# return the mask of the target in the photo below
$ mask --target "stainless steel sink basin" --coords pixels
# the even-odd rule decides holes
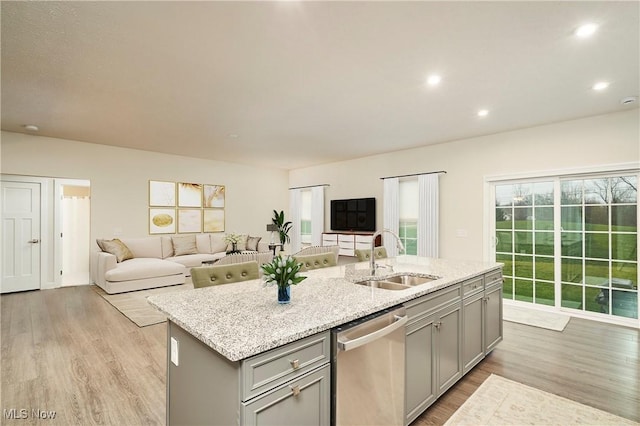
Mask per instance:
[[[356,284],[389,290],[403,290],[432,281],[439,279],[441,277],[430,276],[432,277],[421,277],[405,274],[399,275],[378,280],[368,280],[356,282]]]
[[[380,288],[388,290],[404,290],[410,288],[410,286],[383,280],[368,280],[364,281],[356,282],[356,284],[377,288]]]
[[[405,275],[399,275],[392,277],[385,278],[384,280],[389,282],[401,284],[407,286],[414,286],[423,284],[432,281],[439,279],[439,277],[421,277],[409,275],[403,274]]]

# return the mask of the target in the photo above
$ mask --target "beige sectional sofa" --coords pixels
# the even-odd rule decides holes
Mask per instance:
[[[111,294],[153,288],[181,284],[185,283],[185,277],[189,276],[191,267],[201,266],[203,261],[210,261],[226,257],[227,244],[224,240],[225,234],[197,234],[166,236],[153,236],[137,238],[118,238],[130,252],[125,257],[133,257],[119,262],[117,255],[103,251],[92,252],[91,261],[92,281],[106,292]],[[264,252],[269,251],[267,242],[257,241],[257,252]],[[190,237],[195,237],[195,247],[191,247],[185,250],[185,240],[191,242]],[[98,240],[99,245],[104,240]]]

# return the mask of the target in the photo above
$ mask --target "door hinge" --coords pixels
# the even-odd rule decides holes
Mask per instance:
[[[60,271],[60,275],[62,276],[63,275],[63,271],[61,269]]]

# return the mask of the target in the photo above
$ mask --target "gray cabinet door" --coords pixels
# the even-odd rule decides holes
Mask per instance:
[[[503,335],[503,324],[502,320],[503,316],[502,309],[503,309],[502,300],[502,284],[487,288],[485,292],[485,328],[485,354],[489,353],[502,339]]]
[[[484,292],[463,299],[463,327],[462,352],[463,372],[465,373],[483,359],[485,351],[484,336]]]
[[[242,425],[254,425],[301,426],[305,425],[316,426],[327,425],[330,421],[330,365],[326,365],[284,385],[283,385],[264,395],[253,399],[251,402],[243,404]]]
[[[405,376],[405,400],[406,424],[410,423],[436,399],[436,388],[433,373],[434,335],[434,321],[436,317],[433,315],[408,326],[407,329],[405,355],[406,355]]]
[[[461,355],[461,328],[462,322],[461,307],[460,302],[450,307],[440,311],[435,327],[437,335],[436,342],[436,350],[438,395],[444,392],[460,378],[462,374]]]

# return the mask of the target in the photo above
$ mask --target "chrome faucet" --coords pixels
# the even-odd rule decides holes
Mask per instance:
[[[405,250],[404,246],[399,236],[394,232],[386,228],[379,231],[376,231],[373,236],[371,242],[371,246],[370,261],[369,265],[370,269],[370,275],[374,276],[377,268],[381,267],[375,264],[375,256],[374,251],[375,247],[375,243],[377,236],[381,235],[385,232],[389,233],[394,236],[397,242],[397,248],[401,251]]]

